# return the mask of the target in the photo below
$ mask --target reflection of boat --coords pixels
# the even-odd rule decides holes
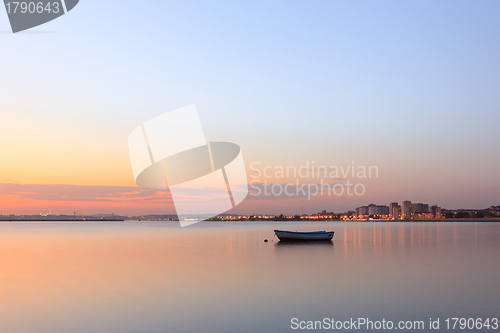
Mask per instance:
[[[334,231],[325,232],[327,231],[304,232],[285,231],[281,230],[274,230],[277,237],[282,241],[331,241],[334,235]]]
[[[276,246],[277,249],[286,249],[297,248],[301,249],[301,251],[307,248],[322,249],[328,248],[333,249],[334,245],[334,242],[330,241],[320,240],[319,241],[313,240],[299,240],[295,241],[282,241],[276,242],[275,246]]]

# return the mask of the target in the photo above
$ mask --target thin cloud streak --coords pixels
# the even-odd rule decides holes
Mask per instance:
[[[27,199],[51,201],[73,201],[96,202],[122,202],[145,203],[160,203],[171,202],[169,192],[165,191],[123,186],[93,186],[73,185],[51,184],[27,184],[5,183],[0,185],[0,195],[15,195],[22,199]]]

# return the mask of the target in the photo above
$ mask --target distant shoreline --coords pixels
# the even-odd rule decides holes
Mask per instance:
[[[455,219],[449,218],[451,219],[418,219],[396,220],[355,220],[345,221],[348,222],[500,222],[500,218],[463,218]]]
[[[435,219],[391,220],[329,220],[325,219],[311,220],[218,220],[198,221],[201,222],[222,222],[226,223],[249,222],[291,222],[316,223],[319,222],[339,222],[356,223],[360,222],[381,223],[414,222],[442,222],[446,223],[463,222],[483,222],[487,223],[492,222],[496,222],[500,223],[500,218],[483,218],[479,219],[469,218],[465,218],[461,219]],[[97,218],[93,219],[56,219],[52,220],[48,219],[0,219],[0,223],[5,222],[179,222],[175,220],[147,220],[143,219],[139,220],[132,219],[128,220],[120,219],[110,219]]]
[[[89,219],[85,218],[87,219],[0,219],[0,222],[79,222],[94,221],[111,222],[115,222],[126,221],[123,219],[101,219],[97,218],[93,219]]]

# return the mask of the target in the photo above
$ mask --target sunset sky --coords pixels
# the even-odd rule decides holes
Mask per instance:
[[[136,187],[127,149],[128,134],[141,123],[168,111],[195,103],[207,140],[235,142],[241,147],[249,180],[296,184],[295,177],[259,179],[250,166],[311,166],[376,166],[379,172],[376,178],[326,177],[324,183],[363,183],[367,192],[362,196],[272,197],[251,197],[228,213],[294,214],[326,211],[343,212],[365,204],[409,200],[439,205],[444,208],[483,208],[500,204],[500,59],[500,1],[252,1],[244,4],[231,1],[158,1],[138,2],[82,0],[72,11],[53,21],[22,33],[12,34],[6,12],[0,9],[0,36],[2,55],[0,66],[0,214],[74,214],[112,213],[119,214],[174,214],[173,206],[165,194]],[[300,179],[301,183],[321,183],[321,177]]]

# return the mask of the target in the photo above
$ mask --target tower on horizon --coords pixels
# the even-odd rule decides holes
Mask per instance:
[[[411,201],[403,201],[401,208],[401,217],[404,219],[411,219],[412,215],[412,205]]]
[[[392,202],[394,203],[390,203],[389,208],[390,217],[393,219],[397,219],[400,217],[401,213],[401,206],[396,202]]]

